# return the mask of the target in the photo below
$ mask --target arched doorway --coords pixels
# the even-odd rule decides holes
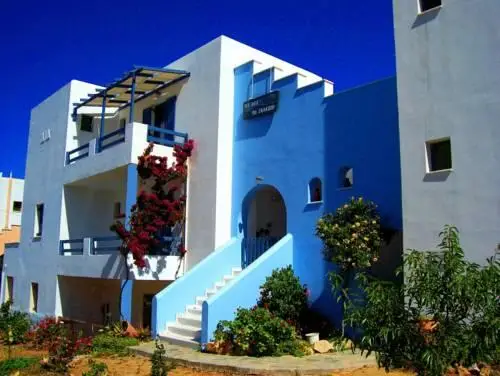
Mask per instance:
[[[286,208],[284,200],[281,194],[275,187],[268,185],[259,185],[249,193],[243,203],[243,230],[244,232],[242,266],[245,267],[252,263],[287,233],[286,218]]]

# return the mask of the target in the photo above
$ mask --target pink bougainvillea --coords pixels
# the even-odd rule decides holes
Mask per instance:
[[[150,144],[139,158],[137,168],[138,174],[143,181],[148,183],[149,189],[142,188],[138,194],[136,204],[132,206],[130,216],[128,229],[123,223],[118,221],[113,224],[111,229],[116,232],[122,241],[122,250],[124,255],[131,253],[135,263],[140,269],[146,266],[144,257],[159,245],[162,231],[184,221],[186,198],[179,190],[183,190],[187,176],[187,160],[191,155],[194,148],[194,140],[189,140],[182,145],[175,145],[173,154],[175,161],[169,166],[167,157],[163,157],[152,155],[154,144]],[[178,253],[183,257],[187,251],[183,244],[179,244]]]

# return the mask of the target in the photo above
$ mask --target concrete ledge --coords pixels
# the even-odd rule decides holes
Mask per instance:
[[[318,354],[300,358],[289,356],[255,358],[251,357],[207,354],[188,348],[164,343],[168,359],[180,366],[184,366],[203,371],[210,371],[231,374],[270,376],[275,375],[279,376],[314,375],[329,375],[341,369],[353,369],[376,365],[375,356],[367,357],[348,351],[320,355]],[[154,341],[129,348],[132,352],[138,355],[150,357],[155,349]]]

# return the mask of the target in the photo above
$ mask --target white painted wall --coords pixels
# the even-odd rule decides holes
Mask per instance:
[[[13,212],[13,205],[14,201],[23,201],[24,180],[20,179],[4,177],[0,177],[0,230],[12,227],[12,225],[17,226],[21,226],[21,212]],[[12,182],[10,198],[8,196],[8,189],[9,181]],[[9,211],[8,220],[7,219],[7,211]]]
[[[500,4],[499,0],[445,0],[441,8],[419,15],[417,0],[405,1],[394,0],[394,13],[398,85],[399,119],[401,150],[402,189],[404,228],[403,239],[405,248],[434,249],[439,242],[438,233],[446,223],[456,225],[460,231],[463,249],[468,258],[479,263],[484,263],[486,258],[492,256],[500,242],[500,147],[500,129],[497,122],[500,117],[500,76],[497,71],[500,64],[500,26],[498,19]],[[453,171],[444,173],[426,173],[425,141],[450,136],[451,142]]]

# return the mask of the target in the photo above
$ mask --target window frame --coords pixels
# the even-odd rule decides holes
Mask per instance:
[[[422,2],[428,1],[426,0],[417,0],[418,8],[418,14],[422,14],[433,11],[439,9],[443,6],[442,4],[442,0],[438,0],[440,1],[440,4],[438,5],[424,10],[422,4]]]
[[[44,203],[39,203],[35,205],[35,214],[34,219],[35,217],[34,230],[34,237],[37,238],[41,238],[43,234],[43,222],[45,209],[44,207]]]
[[[22,212],[22,206],[23,202],[21,201],[13,201],[12,210],[13,212],[18,213]],[[19,208],[17,210],[16,208],[16,204],[19,204]]]
[[[453,171],[453,155],[451,141],[451,137],[444,137],[442,138],[433,139],[425,141],[425,166],[427,174],[440,173],[446,172]],[[449,167],[445,168],[435,169],[433,167],[433,145],[435,145],[448,142],[449,146],[449,156],[446,157],[449,158]]]
[[[33,313],[37,313],[38,311],[39,290],[39,284],[36,282],[31,282],[30,289],[30,312]],[[36,295],[35,293],[36,290]]]
[[[86,114],[81,114],[80,117],[79,126],[79,130],[82,132],[93,133],[93,123],[94,117],[90,115]],[[84,128],[84,119],[90,119],[90,129],[88,128]]]
[[[353,166],[345,165],[341,167],[340,168],[338,178],[338,189],[342,190],[351,189],[353,188],[354,184],[354,170]],[[348,179],[347,175],[350,170],[351,174],[350,185],[345,185],[346,178],[347,179]]]

